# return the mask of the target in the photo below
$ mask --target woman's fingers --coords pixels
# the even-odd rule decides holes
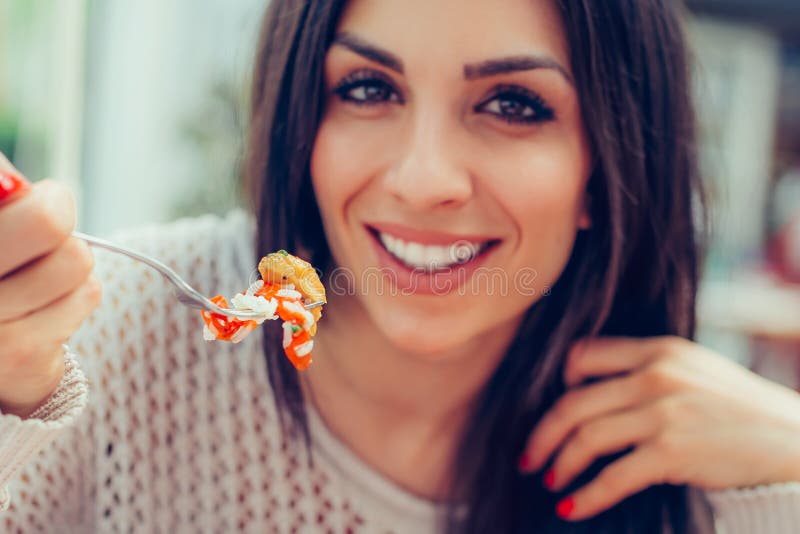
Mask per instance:
[[[74,200],[68,188],[54,181],[44,180],[33,185],[29,193],[14,201],[0,208],[0,248],[0,278],[36,259],[58,248],[69,236],[75,224],[75,213]]]
[[[536,470],[558,451],[551,467],[544,476],[544,486],[559,492],[599,459],[613,453],[623,453],[582,488],[556,505],[559,516],[578,521],[607,510],[631,495],[658,483],[686,484],[705,489],[743,487],[798,479],[800,452],[786,443],[797,443],[800,432],[797,416],[800,397],[740,368],[716,354],[685,339],[667,336],[645,340],[622,338],[584,340],[574,347],[565,368],[565,380],[570,387],[562,399],[542,418],[529,439],[528,449],[533,464],[522,470]],[[582,386],[588,378],[598,379]]]
[[[520,461],[520,467],[523,471],[532,472],[541,468],[572,432],[587,422],[600,416],[634,406],[647,400],[657,393],[640,374],[632,374],[576,388],[568,392],[544,415],[531,434],[523,457]]]
[[[0,337],[3,341],[3,356],[0,360],[0,404],[5,412],[24,416],[43,399],[51,394],[63,374],[63,358],[60,347],[77,329],[81,323],[99,303],[101,298],[100,283],[92,276],[79,288],[42,309],[15,321],[0,323]]]
[[[668,474],[669,468],[662,452],[654,445],[644,445],[608,465],[590,482],[557,504],[557,511],[562,518],[574,521],[585,519],[596,515],[608,509],[628,497],[642,491],[650,486],[670,482]]]
[[[19,318],[47,305],[70,293],[85,283],[91,273],[94,263],[92,252],[86,244],[71,237],[52,253],[38,259],[20,270],[0,279],[0,323]]]
[[[0,376],[11,367],[17,370],[25,366],[36,367],[36,362],[31,360],[32,355],[48,353],[41,350],[42,346],[59,347],[73,334],[101,301],[101,287],[99,282],[93,275],[75,290],[37,311],[14,321],[0,323],[0,339],[4,339],[4,349],[11,356],[5,360],[0,360],[0,365],[7,367],[0,369]]]
[[[17,169],[6,159],[4,155],[0,151],[0,206],[10,202],[29,190],[31,185]]]
[[[63,357],[60,345],[70,337],[100,300],[99,282],[89,277],[93,264],[91,255],[86,246],[69,237],[75,223],[75,208],[72,194],[65,186],[51,181],[43,181],[31,186],[4,157],[0,155],[0,411],[25,417],[44,399],[51,394],[63,375]]]
[[[30,184],[18,174],[7,172],[0,170],[0,206],[12,201],[19,196],[30,189]]]
[[[633,371],[665,355],[667,349],[681,343],[680,338],[664,337],[642,338],[614,337],[599,337],[580,340],[571,347],[564,370],[564,380],[567,387],[573,387],[580,384],[590,378],[604,377]]]
[[[550,490],[558,491],[565,487],[575,478],[594,463],[600,457],[619,452],[642,443],[653,437],[662,429],[661,421],[655,404],[644,407],[620,412],[588,422],[580,427],[570,436],[543,478],[545,486]]]

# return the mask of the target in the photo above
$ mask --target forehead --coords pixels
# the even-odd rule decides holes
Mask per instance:
[[[458,61],[465,63],[484,60],[491,57],[533,53],[550,55],[569,70],[569,50],[559,12],[554,0],[352,0],[347,4],[337,30],[350,32],[396,54],[412,68],[415,62],[433,63]]]

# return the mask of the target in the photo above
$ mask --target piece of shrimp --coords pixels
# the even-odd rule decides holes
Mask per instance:
[[[314,267],[309,263],[288,253],[284,249],[269,254],[261,259],[258,266],[258,270],[266,284],[275,284],[283,286],[287,284],[293,284],[296,290],[300,292],[306,300],[306,303],[315,302],[327,302],[326,298],[325,289]],[[322,315],[322,305],[310,310],[315,320],[310,332],[311,337],[316,334],[316,323]]]

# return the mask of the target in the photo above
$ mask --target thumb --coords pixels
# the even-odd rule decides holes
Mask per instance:
[[[25,178],[9,161],[0,151],[0,205],[30,188],[30,184]]]

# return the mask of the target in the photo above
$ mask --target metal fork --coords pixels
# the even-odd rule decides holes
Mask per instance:
[[[99,238],[75,231],[72,236],[94,246],[124,255],[147,265],[159,272],[165,279],[173,285],[173,294],[180,303],[191,308],[204,310],[240,320],[246,320],[264,318],[263,314],[257,312],[222,308],[216,305],[209,299],[193,288],[170,268],[160,261],[149,256],[109,242]],[[305,304],[305,309],[311,309],[324,305],[322,301]]]

